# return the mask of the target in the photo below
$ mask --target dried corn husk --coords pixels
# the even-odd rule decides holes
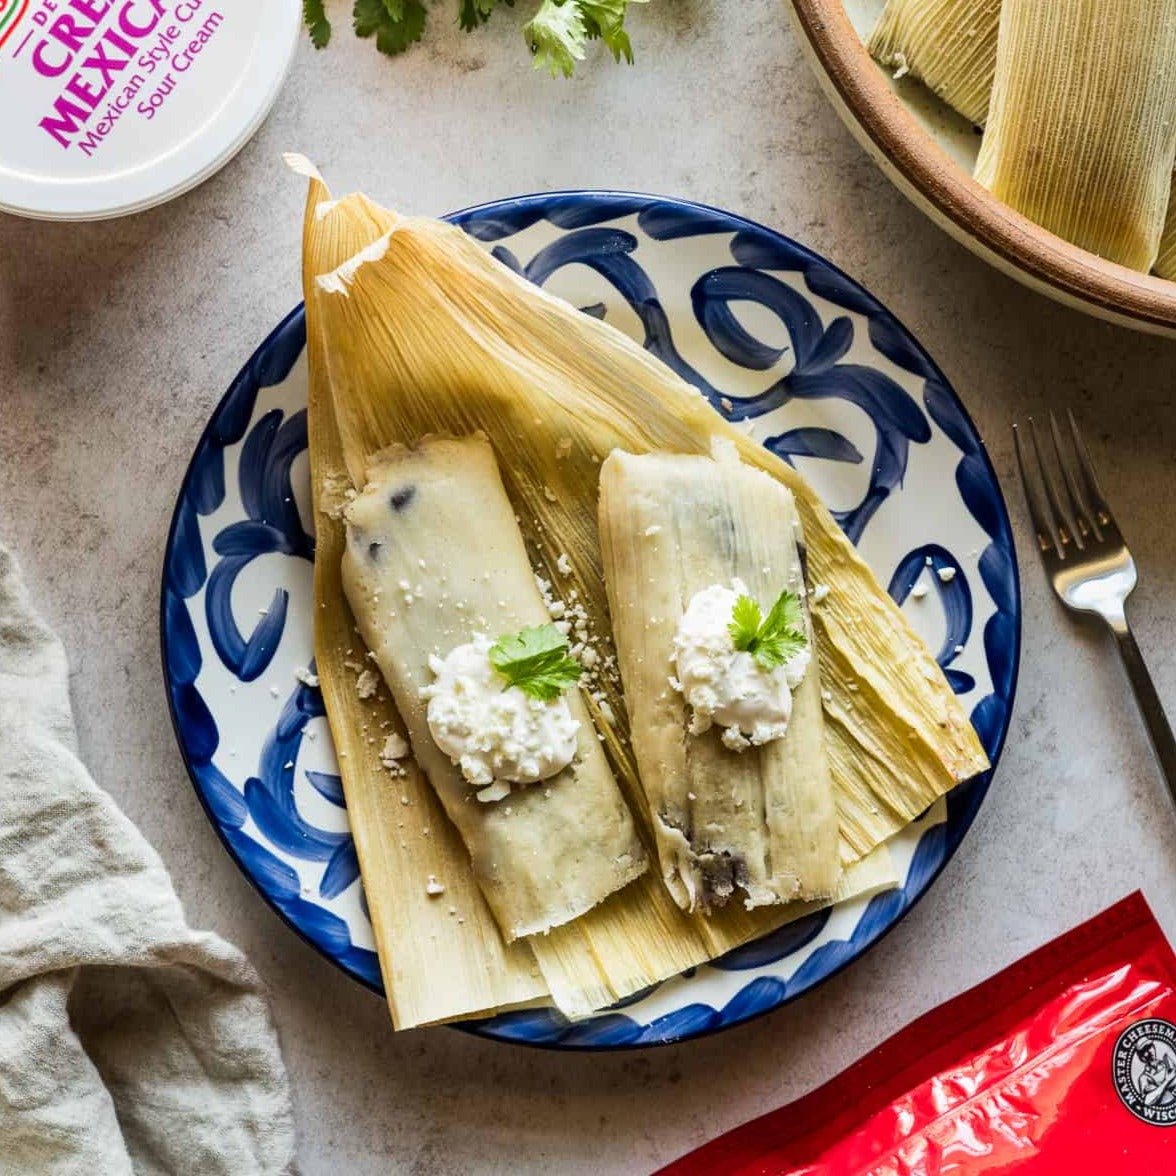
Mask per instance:
[[[315,645],[317,670],[337,753],[393,1024],[401,1028],[470,1017],[549,1000],[550,993],[526,944],[505,945],[468,864],[468,855],[421,771],[410,758],[400,761],[401,777],[391,777],[379,754],[388,734],[405,735],[405,727],[387,698],[358,699],[355,673],[345,665],[358,645],[353,617],[342,592],[341,565],[345,542],[342,511],[349,482],[318,342],[308,345],[309,376],[308,427],[316,534],[315,587]],[[310,178],[303,261],[309,271],[338,264],[388,227],[378,210],[354,207],[355,217],[319,218],[318,209],[329,195],[316,174]],[[431,874],[445,882],[444,904],[429,896],[421,880]],[[307,338],[318,339],[317,307],[307,300]],[[374,744],[365,732],[376,732]]]
[[[1102,257],[1147,272],[1156,261],[1170,193],[1176,146],[1176,0],[1069,0],[1064,4],[1035,0],[1003,0],[996,71],[988,122],[976,167],[976,178],[998,197],[1051,232]]]
[[[1176,280],[1176,185],[1174,185],[1169,201],[1168,209],[1157,258],[1153,270],[1158,276],[1171,280]]]
[[[766,610],[783,589],[806,596],[793,494],[765,472],[743,465],[733,453],[725,460],[660,453],[636,456],[616,451],[601,466],[599,514],[605,578],[636,757],[655,832],[663,878],[682,909],[720,905],[738,888],[749,907],[832,895],[840,873],[837,817],[825,745],[819,669],[815,658],[794,694],[792,715],[784,738],[738,752],[725,747],[718,728],[687,736],[690,719],[685,699],[670,683],[677,627],[694,593],[737,577]]]
[[[847,777],[846,802],[864,810],[846,823],[842,855],[852,861],[908,822],[956,779],[964,779],[985,767],[983,752],[934,665],[829,516],[791,470],[723,424],[698,396],[635,345],[608,328],[605,340],[579,338],[582,315],[510,275],[454,230],[385,213],[360,196],[319,206],[324,218],[311,217],[308,257],[323,259],[314,227],[338,215],[362,226],[356,237],[381,218],[425,251],[409,269],[427,279],[422,302],[377,310],[365,294],[370,268],[386,262],[389,241],[366,242],[365,258],[339,269],[308,296],[333,313],[334,325],[310,335],[310,346],[330,352],[343,455],[354,478],[361,479],[368,458],[391,441],[414,440],[430,432],[470,433],[482,420],[502,459],[503,475],[533,550],[555,579],[558,558],[566,547],[573,568],[570,580],[598,632],[607,633],[595,529],[589,504],[595,496],[596,462],[618,443],[633,448],[661,447],[641,431],[647,427],[696,452],[708,446],[712,431],[727,432],[750,458],[803,489],[800,510],[822,536],[808,552],[814,575],[852,594],[845,611],[876,593],[890,630],[870,640],[852,629],[842,639],[852,653],[880,647],[889,659],[893,640],[901,656],[890,669],[905,700],[898,719],[915,747],[924,746],[910,778],[873,759],[859,773],[853,748],[862,735],[847,727],[830,750],[833,775]],[[574,1014],[590,1011],[796,917],[797,905],[749,914],[737,909],[708,920],[687,918],[648,875],[583,918],[530,941],[559,1007]],[[602,692],[618,724],[599,724],[630,797],[638,796],[616,685],[606,682]],[[845,874],[837,897],[847,896],[861,876],[893,885],[882,851]],[[445,269],[479,310],[474,320],[457,324],[444,296]],[[545,339],[537,354],[524,355],[532,315]],[[447,868],[454,877],[464,862],[460,845],[451,845]],[[571,404],[552,396],[554,374],[571,388]],[[522,338],[514,340],[510,302],[520,302]],[[521,446],[528,434],[546,438],[547,445]],[[384,368],[390,362],[399,376],[389,383]],[[385,275],[394,290],[406,275]],[[441,374],[451,358],[458,378]],[[631,403],[610,389],[633,390]]]
[[[973,123],[981,127],[987,120],[996,62],[1001,0],[888,0],[869,40],[868,51],[879,63],[895,71],[896,77],[909,73]]]

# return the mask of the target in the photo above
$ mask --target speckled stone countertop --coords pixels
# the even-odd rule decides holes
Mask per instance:
[[[630,70],[599,61],[568,85],[529,71],[509,12],[469,38],[438,11],[426,46],[392,63],[341,28],[327,53],[303,46],[273,114],[249,147],[215,179],[171,205],[121,221],[67,227],[0,217],[0,539],[19,554],[43,610],[69,647],[83,753],[93,772],[161,851],[195,925],[211,927],[245,948],[269,984],[292,1081],[304,1173],[644,1173],[711,1136],[817,1086],[907,1021],[1139,886],[1176,937],[1176,821],[1108,639],[1059,612],[1036,565],[1014,476],[1009,422],[1046,406],[1072,404],[1087,425],[1105,485],[1141,566],[1133,616],[1161,694],[1176,711],[1176,541],[1176,346],[1093,321],[1023,289],[959,248],[897,193],[845,132],[804,64],[779,0],[658,0],[632,16],[640,63]],[[1009,496],[1024,568],[1025,644],[1016,713],[996,782],[961,850],[910,917],[863,959],[799,1002],[745,1027],[679,1047],[609,1055],[563,1055],[486,1042],[444,1029],[393,1034],[384,1005],[309,949],[264,905],[225,854],[190,787],[172,736],[160,677],[157,610],[163,542],[181,476],[209,412],[252,349],[299,297],[297,243],[304,188],[284,171],[279,153],[292,148],[314,156],[340,191],[356,186],[412,212],[435,213],[518,192],[577,186],[661,191],[725,207],[784,230],[827,256],[872,289],[926,343],[977,419]]]

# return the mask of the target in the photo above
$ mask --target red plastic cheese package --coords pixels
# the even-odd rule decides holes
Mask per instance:
[[[1176,1172],[1176,955],[1138,892],[969,991],[920,1018],[829,1083],[796,1102],[742,1126],[663,1169],[659,1176],[1096,1176],[1157,1176]]]

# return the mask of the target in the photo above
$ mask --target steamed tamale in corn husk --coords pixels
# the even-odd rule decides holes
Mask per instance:
[[[1065,3],[1044,3],[1040,0],[1003,0],[996,71],[988,122],[976,167],[976,178],[1004,201],[1053,233],[1102,257],[1141,271],[1150,270],[1158,255],[1176,155],[1176,0],[1069,0]]]
[[[1001,0],[888,0],[869,40],[867,49],[874,58],[900,76],[909,73],[978,127],[986,123],[996,64]]]
[[[980,127],[989,122],[999,55],[999,111],[983,142],[975,176],[1011,206],[1063,238],[1124,265],[1176,280],[1176,187],[1164,166],[1174,150],[1171,111],[1176,77],[1171,0],[1071,0],[1009,0],[1003,22],[1001,0],[889,0],[867,44],[878,63],[920,79],[944,101]]]
[[[827,897],[834,891],[840,871],[836,809],[825,746],[819,667],[812,663],[793,693],[792,710],[784,737],[733,752],[716,726],[684,739],[690,721],[686,700],[666,674],[674,662],[676,630],[695,592],[736,580],[754,601],[772,601],[783,591],[792,591],[803,604],[806,595],[793,494],[770,475],[742,464],[732,451],[726,459],[665,454],[631,455],[617,450],[602,464],[599,510],[605,581],[631,727],[631,738],[655,834],[664,882],[683,909],[721,905],[738,889],[749,907],[794,900]]]
[[[948,788],[987,766],[982,749],[936,665],[810,490],[789,468],[724,423],[697,394],[629,339],[518,279],[455,229],[437,222],[392,216],[359,196],[329,203],[324,191],[307,220],[308,301],[315,304],[308,344],[322,361],[338,426],[339,452],[353,481],[362,486],[371,457],[391,444],[413,445],[429,434],[465,436],[482,431],[490,442],[534,564],[582,614],[583,625],[606,649],[609,632],[594,507],[600,463],[613,448],[706,453],[715,437],[728,436],[745,457],[794,489],[807,536],[811,578],[833,588],[824,605],[814,610],[814,631],[831,700],[827,704],[829,764],[837,792],[843,859],[852,863],[901,828]],[[749,912],[734,904],[708,918],[683,913],[657,878],[649,873],[574,921],[527,940],[556,1004],[573,1013],[589,1011],[750,939],[796,915],[798,904]],[[629,803],[652,847],[647,813],[628,745],[626,719],[618,682],[605,673],[592,684],[591,711]],[[395,837],[388,812],[371,803],[362,813],[351,801],[390,787],[368,762],[341,764],[355,824],[370,818],[374,827],[357,842],[369,894],[385,883],[368,867],[385,868],[378,847]],[[873,856],[845,872],[835,898],[888,876],[888,867]],[[380,946],[385,975],[399,971],[397,938],[411,929],[390,919]],[[451,839],[436,876],[472,878],[468,855]],[[347,234],[357,247],[352,262],[340,265],[330,243]],[[423,843],[417,826],[405,833],[405,857],[415,863]],[[332,714],[333,731],[357,721],[353,712]],[[347,689],[326,696],[347,707]],[[319,674],[347,672],[323,662]],[[471,940],[466,948],[475,957],[483,945]],[[418,891],[425,871],[416,865]]]
[[[566,692],[572,718],[579,723],[574,761],[539,786],[509,788],[507,797],[475,798],[461,769],[433,741],[426,715],[431,655],[442,656],[477,632],[494,636],[549,622],[548,608],[537,586],[512,507],[505,494],[491,448],[483,437],[423,439],[414,448],[392,447],[373,460],[364,490],[346,508],[347,543],[343,559],[343,586],[362,635],[392,692],[409,732],[414,759],[423,768],[468,849],[481,888],[507,940],[543,932],[578,917],[647,870],[647,859],[578,689]]]

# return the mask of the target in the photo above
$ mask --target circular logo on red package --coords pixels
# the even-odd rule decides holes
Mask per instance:
[[[1176,1125],[1176,1026],[1163,1019],[1146,1019],[1134,1023],[1119,1036],[1114,1049],[1112,1065],[1114,1085],[1121,1100],[1130,1112],[1144,1122],[1163,1127]]]

